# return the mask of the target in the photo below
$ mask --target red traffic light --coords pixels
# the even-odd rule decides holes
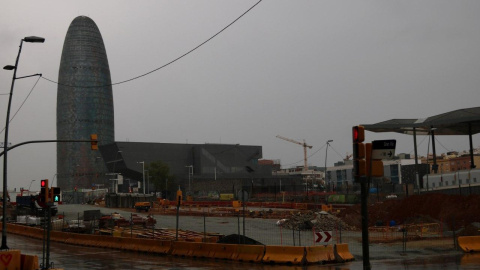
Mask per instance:
[[[41,180],[41,188],[48,188],[48,179],[44,179],[46,180]]]
[[[352,129],[352,138],[354,143],[359,143],[363,142],[365,137],[364,132],[364,127],[362,126],[354,126]]]

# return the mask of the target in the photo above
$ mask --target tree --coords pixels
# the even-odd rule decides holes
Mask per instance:
[[[150,180],[155,186],[155,192],[160,191],[167,191],[167,195],[169,191],[175,191],[175,176],[170,173],[170,169],[168,165],[161,161],[157,161],[151,163],[146,166],[146,169],[148,169]]]

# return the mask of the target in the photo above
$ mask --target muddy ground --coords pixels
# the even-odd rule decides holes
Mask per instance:
[[[376,202],[368,204],[368,211],[369,227],[378,224],[388,225],[393,220],[398,224],[425,223],[441,223],[450,230],[458,230],[462,228],[466,228],[462,233],[470,235],[480,235],[480,230],[471,224],[480,223],[480,195],[470,195],[466,196],[458,195],[434,194],[424,194],[420,195],[414,195],[401,199],[388,200],[381,202]],[[338,213],[338,217],[348,224],[361,229],[361,211],[360,204],[349,207],[345,207]]]

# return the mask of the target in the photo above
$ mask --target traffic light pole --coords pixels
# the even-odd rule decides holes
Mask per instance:
[[[47,234],[46,253],[46,264],[44,267],[44,269],[50,269],[50,240],[51,222],[51,207],[53,204],[53,202],[47,202],[47,215],[48,215],[47,219],[47,223],[48,223],[46,227],[47,229]]]
[[[371,268],[370,262],[369,259],[369,245],[368,222],[368,209],[367,207],[368,199],[367,180],[364,178],[361,182],[361,205],[362,227],[362,245],[363,265],[363,269],[366,270],[370,270]]]
[[[367,174],[367,176],[362,178],[361,185],[361,205],[362,227],[362,244],[363,266],[363,270],[370,270],[371,268],[369,252],[369,243],[368,220],[368,206],[369,184],[371,180],[372,164],[372,157],[371,153],[368,157],[368,161],[367,164],[369,164]]]

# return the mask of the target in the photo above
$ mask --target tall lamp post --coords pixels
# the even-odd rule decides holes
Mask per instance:
[[[36,180],[31,180],[28,191],[29,191],[30,194],[30,190],[32,183]]]
[[[136,162],[140,164],[141,162],[142,166],[142,171],[143,185],[142,190],[143,188],[143,194],[145,194],[145,165],[144,167],[145,163],[146,162],[142,161],[140,162]]]
[[[325,162],[325,181],[327,178],[327,159],[328,147],[330,142],[333,142],[333,140],[327,140],[326,145],[327,145],[326,147]],[[328,186],[329,184],[329,188],[330,190],[330,186],[331,184],[329,179]]]
[[[30,36],[22,39],[19,46],[19,50],[17,56],[16,61],[14,66],[8,65],[3,68],[6,70],[14,70],[13,74],[7,109],[6,121],[5,126],[4,148],[4,152],[3,175],[3,208],[2,215],[3,213],[2,222],[2,244],[0,250],[8,250],[7,241],[6,219],[7,191],[7,164],[8,142],[9,127],[10,115],[10,111],[15,80],[30,77],[37,76],[41,76],[41,74],[37,74],[26,76],[16,78],[16,73],[18,69],[19,58],[21,53],[22,46],[24,41],[31,43],[42,43],[46,40],[40,37]]]

